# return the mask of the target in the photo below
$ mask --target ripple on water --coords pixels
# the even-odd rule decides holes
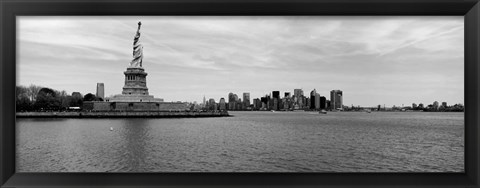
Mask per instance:
[[[464,172],[464,113],[358,113],[338,112],[320,116],[301,112],[231,112],[235,117],[221,118],[174,119],[17,119],[17,171],[22,172],[189,172],[373,172]],[[111,126],[115,131],[109,131]]]

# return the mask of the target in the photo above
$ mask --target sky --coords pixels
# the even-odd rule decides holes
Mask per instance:
[[[203,102],[203,97],[214,98],[217,103],[221,97],[228,99],[228,93],[232,92],[240,96],[245,92],[250,93],[251,100],[276,91],[293,93],[293,89],[303,89],[306,96],[314,89],[329,100],[331,90],[342,90],[344,105],[375,106],[379,104],[389,106],[409,106],[413,103],[431,104],[435,101],[446,102],[450,105],[464,102],[464,16],[335,16],[153,16],[149,17],[139,16],[124,17],[116,16],[63,16],[17,16],[17,85],[38,85],[68,92],[95,93],[97,83],[105,83],[105,96],[120,94],[124,83],[124,72],[132,59],[132,47],[138,21],[142,22],[140,41],[143,46],[143,66],[148,74],[147,83],[150,95],[169,101]]]

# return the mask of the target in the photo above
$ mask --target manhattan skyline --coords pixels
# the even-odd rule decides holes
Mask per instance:
[[[344,105],[372,106],[382,104],[389,106],[416,103],[429,104],[436,100],[451,104],[464,103],[463,17],[328,17],[324,16],[290,17],[187,17],[162,16],[158,17],[27,17],[19,16],[17,22],[17,85],[38,85],[69,92],[95,93],[96,83],[105,83],[105,96],[120,94],[124,83],[123,72],[131,60],[131,44],[134,34],[135,23],[141,20],[144,51],[143,67],[147,73],[147,86],[151,94],[169,101],[202,102],[204,96],[216,99],[227,98],[228,93],[250,93],[251,99],[276,91],[293,93],[293,89],[303,89],[306,94],[315,88],[322,96],[328,96],[331,89],[345,90]]]

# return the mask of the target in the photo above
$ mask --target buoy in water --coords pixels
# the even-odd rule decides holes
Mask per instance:
[[[113,127],[110,127],[110,131],[113,131]]]

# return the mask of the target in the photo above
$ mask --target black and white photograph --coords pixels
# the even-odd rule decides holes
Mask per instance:
[[[230,172],[300,173],[307,172],[332,173],[359,172],[397,173],[439,172],[465,173],[465,104],[465,99],[464,16],[16,16],[16,84],[15,167],[17,172]]]

